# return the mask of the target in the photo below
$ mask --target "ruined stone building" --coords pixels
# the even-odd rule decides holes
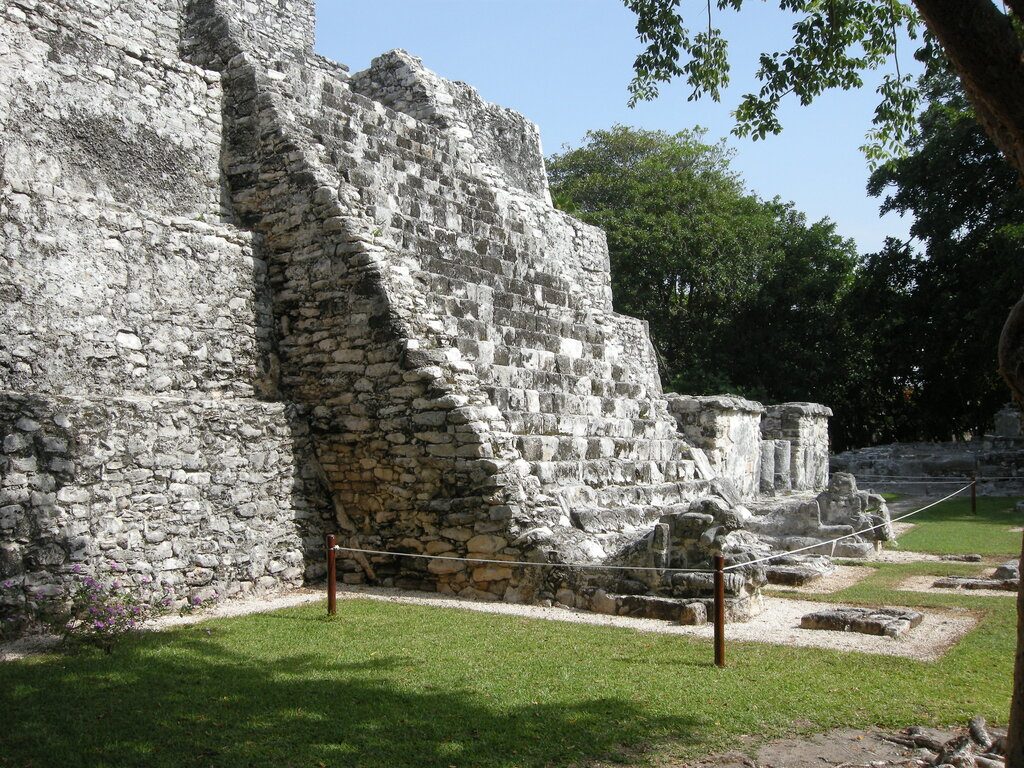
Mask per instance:
[[[690,398],[663,394],[647,326],[613,311],[605,235],[551,206],[537,128],[515,112],[487,103],[471,87],[441,79],[402,51],[386,53],[357,75],[313,52],[314,0],[8,0],[0,11],[0,439],[0,576],[17,582],[7,602],[58,587],[75,562],[97,572],[125,571],[139,583],[166,581],[182,593],[227,595],[302,583],[323,574],[323,535],[335,531],[349,547],[491,560],[695,567],[723,548],[735,562],[774,548],[787,549],[884,518],[884,505],[848,482],[828,487],[827,408],[802,403],[767,408],[736,398]],[[509,600],[553,598],[587,607],[620,592],[698,599],[708,587],[696,574],[612,575],[574,570],[343,554],[344,579]],[[740,571],[729,587],[737,601],[756,594],[757,575]],[[846,548],[871,546],[853,536]]]

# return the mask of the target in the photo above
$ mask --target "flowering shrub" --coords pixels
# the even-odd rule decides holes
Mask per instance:
[[[141,629],[146,620],[170,613],[177,601],[172,584],[162,581],[163,595],[144,601],[136,590],[118,578],[104,583],[85,573],[80,565],[71,568],[77,579],[70,587],[58,589],[56,594],[36,593],[27,601],[11,606],[9,599],[3,610],[3,625],[0,635],[17,634],[34,622],[59,635],[67,645],[94,645],[111,654],[114,645],[124,635]],[[204,599],[196,594],[178,608],[179,616],[191,613],[204,605]],[[18,587],[16,580],[10,579],[0,583],[0,589],[7,592]],[[111,570],[123,573],[124,567],[111,562]],[[144,584],[152,583],[151,577],[143,576],[140,581]]]

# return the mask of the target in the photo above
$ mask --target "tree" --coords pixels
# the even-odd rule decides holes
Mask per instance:
[[[1020,22],[1024,14],[1024,0],[1005,0],[1006,13],[990,0],[914,0],[913,6],[899,0],[779,0],[779,6],[804,15],[794,26],[794,45],[789,51],[762,55],[759,76],[763,84],[760,93],[746,96],[737,110],[737,132],[761,135],[780,130],[776,112],[781,99],[792,92],[804,105],[828,88],[849,88],[861,85],[861,71],[881,66],[896,51],[896,28],[903,26],[913,35],[921,18],[956,72],[983,128],[1024,182],[1024,35]],[[637,31],[647,47],[636,60],[633,99],[651,98],[657,91],[657,84],[682,76],[693,88],[693,98],[706,93],[716,98],[728,78],[728,58],[724,39],[710,23],[710,1],[708,31],[691,36],[677,11],[681,0],[624,0],[637,16]],[[877,143],[895,145],[909,132],[915,100],[909,82],[898,73],[887,77],[880,88],[882,100],[876,113]],[[1002,329],[998,348],[999,370],[1018,403],[1024,405],[1024,301],[1015,303]],[[1018,595],[1018,637],[1007,756],[1008,768],[1024,768],[1024,589]],[[718,8],[740,10],[744,0],[717,0]]]
[[[756,290],[760,279],[780,259],[772,212],[746,190],[729,165],[729,154],[722,144],[705,144],[702,131],[686,131],[674,135],[619,127],[589,132],[582,147],[551,157],[548,168],[554,198],[581,218],[606,230],[612,265],[613,295],[617,309],[649,321],[666,379],[683,374],[726,384],[707,365],[726,321]]]
[[[871,177],[868,190],[877,196],[887,192],[881,209],[913,214],[912,236],[924,246],[923,257],[915,262],[913,295],[906,308],[909,325],[906,331],[917,340],[913,361],[918,379],[914,394],[916,439],[941,439],[989,427],[992,415],[1006,400],[1006,392],[997,371],[996,350],[1004,315],[1024,288],[1024,193],[1014,173],[978,124],[955,78],[946,67],[935,64],[921,81],[921,89],[929,102],[905,156],[882,165]]]
[[[583,146],[552,157],[548,166],[554,200],[581,218],[604,229],[609,241],[615,309],[648,320],[665,379],[673,389],[691,394],[735,393],[769,401],[818,399],[832,402],[848,371],[838,339],[843,331],[842,300],[853,284],[857,258],[853,242],[839,237],[830,221],[808,224],[804,215],[777,200],[767,203],[746,192],[742,182],[729,167],[730,155],[721,144],[707,145],[700,130],[671,134],[620,127],[588,133]],[[846,437],[839,419],[841,440]]]

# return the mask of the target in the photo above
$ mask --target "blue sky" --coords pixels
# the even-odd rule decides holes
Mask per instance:
[[[318,0],[318,51],[357,70],[365,68],[373,57],[393,48],[404,48],[444,77],[473,84],[485,99],[517,109],[540,126],[546,154],[558,151],[566,144],[577,147],[586,131],[619,123],[672,132],[698,125],[706,127],[710,141],[726,137],[736,152],[734,164],[752,191],[767,199],[777,196],[792,201],[813,220],[827,217],[837,222],[841,234],[855,239],[862,253],[877,250],[887,235],[906,238],[910,222],[891,214],[880,219],[877,200],[866,196],[865,185],[869,172],[860,150],[877,100],[874,88],[880,76],[860,91],[828,94],[807,108],[791,102],[782,109],[783,134],[760,141],[730,137],[733,110],[743,94],[757,88],[753,77],[759,52],[787,47],[793,17],[778,10],[776,4],[748,1],[742,13],[715,12],[714,20],[731,42],[732,84],[719,105],[707,99],[688,103],[683,85],[666,87],[657,101],[629,109],[626,104],[633,60],[639,49],[632,16],[618,0]],[[694,24],[706,24],[704,3],[684,2],[682,9],[695,8]],[[911,46],[905,43],[899,60],[903,71],[914,71]]]

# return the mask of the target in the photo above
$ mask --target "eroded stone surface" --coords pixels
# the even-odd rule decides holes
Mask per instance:
[[[1003,578],[963,577],[951,576],[937,579],[932,586],[938,588],[949,589],[984,590],[1017,591],[1019,586],[1019,580],[1015,578]]]
[[[677,572],[709,567],[713,554],[726,554],[731,616],[756,611],[765,572],[751,561],[764,553],[821,541],[885,514],[850,483],[827,487],[828,409],[811,403],[764,407],[734,398],[666,398],[646,323],[613,312],[605,235],[551,207],[537,128],[515,112],[486,103],[470,86],[444,81],[403,51],[387,53],[357,75],[313,53],[314,0],[160,0],[148,2],[10,0],[0,25],[0,293],[9,309],[0,320],[0,575],[16,579],[3,601],[23,601],[68,579],[70,563],[167,581],[183,591],[224,594],[293,584],[323,572],[322,534],[339,530],[342,546],[445,557],[441,561],[341,553],[342,580],[514,601],[548,600],[594,608],[598,589],[620,609],[700,614],[710,596],[708,575]],[[768,524],[742,505],[764,491],[782,504]],[[596,573],[580,566],[611,562],[631,569]],[[518,567],[521,560],[569,567]]]
[[[907,609],[877,608],[837,608],[810,613],[801,618],[800,627],[806,629],[854,632],[875,635],[882,635],[895,638],[899,637],[922,622],[924,616],[919,612]]]

